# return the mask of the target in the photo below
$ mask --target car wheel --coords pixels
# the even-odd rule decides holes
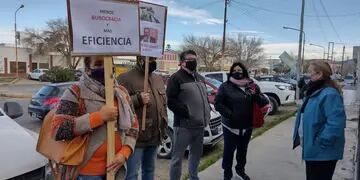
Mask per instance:
[[[278,105],[279,107],[278,103],[274,97],[269,96],[270,104],[271,105],[269,115],[273,115],[277,113],[276,112],[278,111]]]
[[[30,74],[29,76],[28,74],[28,79],[31,80],[32,79]]]
[[[167,130],[167,136],[165,140],[163,140],[163,141],[158,148],[157,153],[157,155],[159,158],[170,159],[173,151],[173,134],[172,130],[168,129]]]

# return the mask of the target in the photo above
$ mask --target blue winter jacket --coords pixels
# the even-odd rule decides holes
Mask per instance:
[[[342,97],[336,89],[331,87],[327,87],[314,92],[310,97],[302,115],[301,112],[301,107],[298,111],[295,126],[293,138],[294,142],[299,129],[300,123],[303,123],[303,140],[302,144],[303,150],[303,159],[307,161],[318,161],[339,160],[343,158],[345,139],[344,131],[346,124],[346,116]]]

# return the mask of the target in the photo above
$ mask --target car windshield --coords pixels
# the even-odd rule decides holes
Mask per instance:
[[[345,77],[345,79],[353,79],[353,77],[348,75],[348,76]]]
[[[222,83],[219,81],[215,79],[207,78],[206,77],[206,81],[207,81],[218,88],[219,88]]]
[[[205,77],[217,80],[221,82],[223,81],[223,75],[220,73],[216,73],[212,74],[206,74]]]
[[[43,97],[56,96],[60,93],[60,89],[58,87],[52,86],[45,86],[43,87],[36,93],[35,97]]]

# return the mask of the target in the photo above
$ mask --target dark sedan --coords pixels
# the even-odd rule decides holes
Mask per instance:
[[[36,119],[38,119],[43,120],[47,113],[59,102],[61,97],[67,88],[71,86],[75,82],[67,82],[65,83],[56,83],[47,85],[42,87],[32,98],[28,107],[28,112],[30,116]]]

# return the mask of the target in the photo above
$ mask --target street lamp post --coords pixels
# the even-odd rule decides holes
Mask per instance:
[[[323,48],[324,52],[323,53],[323,61],[325,59],[326,49],[324,46],[319,45],[311,43],[310,44],[311,46],[315,46],[318,47]]]
[[[18,53],[17,48],[18,40],[20,37],[17,31],[17,25],[16,21],[17,13],[21,8],[25,8],[24,7],[23,3],[15,12],[15,54],[16,58],[15,56],[16,60],[16,74],[17,78],[19,77],[18,66]]]
[[[302,44],[302,51],[301,58],[299,55],[299,59],[301,59],[301,72],[303,72],[302,67],[304,62],[304,58],[305,44],[305,32],[303,31],[301,31],[298,29],[284,26],[283,29],[292,30],[298,31],[303,33],[303,38],[304,36]]]

